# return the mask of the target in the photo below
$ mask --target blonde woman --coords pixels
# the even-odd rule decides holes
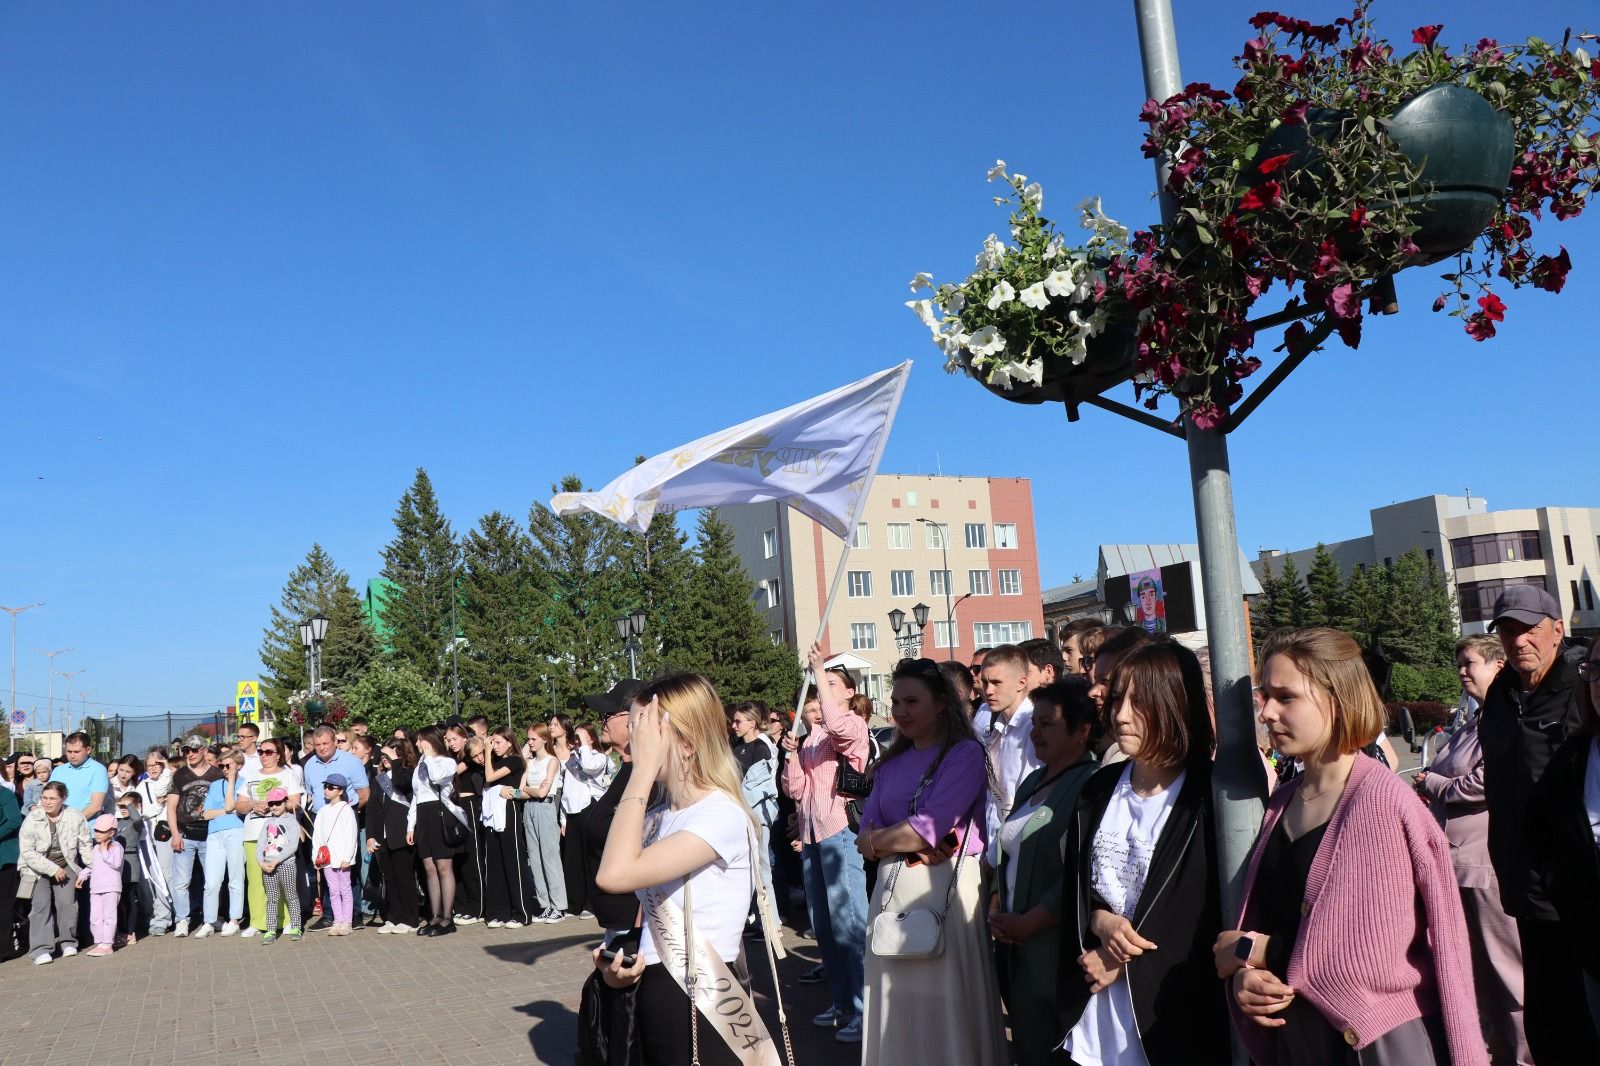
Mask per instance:
[[[543,907],[534,920],[541,923],[554,924],[564,921],[567,902],[561,855],[561,841],[558,807],[561,764],[551,753],[551,735],[548,726],[537,724],[528,727],[525,754],[525,771],[516,791],[527,800],[523,809],[523,822],[527,837],[527,855],[533,878],[535,894]]]
[[[698,675],[677,673],[643,688],[632,708],[631,741],[632,772],[610,828],[596,883],[603,892],[639,894],[645,919],[637,958],[619,954],[609,961],[597,949],[594,961],[612,987],[637,986],[636,1027],[644,1066],[686,1066],[697,1043],[699,1061],[707,1066],[742,1062],[728,1041],[770,1040],[754,1008],[742,952],[742,936],[755,882],[757,823],[742,797],[740,770],[728,744],[722,703],[709,681]],[[697,1038],[691,1034],[685,965],[681,946],[690,928],[700,949],[694,979],[701,1008],[696,1019]],[[658,780],[665,788],[669,805],[646,814],[651,788]]]

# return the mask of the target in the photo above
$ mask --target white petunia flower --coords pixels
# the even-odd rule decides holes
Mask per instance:
[[[966,298],[963,292],[955,291],[950,296],[944,303],[945,309],[952,314],[958,314],[965,308]]]
[[[985,239],[983,251],[976,258],[976,265],[982,270],[997,270],[1003,262],[1005,248],[996,235],[992,233]]]
[[[996,364],[987,369],[987,381],[996,387],[1007,388],[1022,384],[1032,384],[1036,386],[1042,383],[1042,363],[1039,359],[1021,363],[1009,362]]]
[[[931,273],[925,272],[920,272],[914,276],[909,285],[909,289],[913,294],[922,288],[932,288],[932,277]]]
[[[921,300],[907,301],[905,305],[913,311],[924,325],[932,331],[937,332],[940,323],[934,314],[931,300],[923,299]]]
[[[1042,186],[1037,182],[1033,182],[1025,187],[1022,191],[1022,198],[1025,203],[1031,203],[1036,210],[1042,210],[1043,202]]]
[[[1052,297],[1072,297],[1077,289],[1077,282],[1071,264],[1068,267],[1052,271],[1042,283],[1045,289]]]
[[[1064,254],[1065,250],[1064,239],[1059,233],[1051,237],[1043,253],[1043,258],[1047,261],[1058,258]]]
[[[981,328],[972,334],[967,340],[967,347],[975,356],[992,356],[997,355],[1004,350],[1006,342],[995,326],[989,325]]]
[[[992,311],[997,310],[1000,306],[1016,297],[1016,291],[1008,281],[1002,279],[991,294],[986,303],[987,308]]]
[[[1007,177],[1005,168],[1006,166],[1005,160],[996,160],[994,165],[987,171],[986,180],[991,182],[997,178],[1005,179]]]
[[[1022,289],[1019,298],[1024,305],[1037,310],[1042,310],[1048,305],[1049,297],[1046,293],[1044,282],[1039,282]]]

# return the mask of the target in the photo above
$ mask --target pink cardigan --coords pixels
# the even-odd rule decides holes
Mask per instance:
[[[1360,753],[1310,868],[1299,934],[1283,981],[1309,1002],[1358,1050],[1386,1033],[1425,1014],[1440,1014],[1453,1066],[1487,1066],[1488,1060],[1478,1019],[1467,933],[1447,840],[1424,803],[1380,763]],[[1246,874],[1240,929],[1253,929],[1251,897],[1263,851],[1299,783],[1298,779],[1273,793]],[[1262,1066],[1276,1066],[1272,1032],[1244,1016],[1229,996],[1237,1028],[1253,1059]]]

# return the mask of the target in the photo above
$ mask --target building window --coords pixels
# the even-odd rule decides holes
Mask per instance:
[[[1595,600],[1593,586],[1590,580],[1585,578],[1583,582],[1583,587],[1585,595],[1586,609],[1591,612],[1595,610]]]
[[[1574,612],[1579,609],[1581,601],[1579,583],[1577,579],[1572,579],[1570,583],[1571,588]]]
[[[888,549],[908,549],[912,547],[911,536],[911,527],[909,523],[888,523]]]
[[[769,640],[775,645],[780,645],[784,644],[782,630],[771,630],[769,633]]]
[[[855,528],[851,541],[851,548],[865,549],[870,547],[869,526],[865,523],[858,523]]]
[[[970,549],[983,549],[987,547],[987,526],[982,523],[966,523],[965,528],[965,546]]]
[[[951,572],[947,570],[931,570],[930,575],[930,594],[934,596],[946,596],[950,594],[951,584]]]
[[[853,651],[867,651],[876,650],[877,646],[876,633],[876,623],[851,623],[851,645]]]
[[[1563,539],[1566,561],[1569,566],[1575,565],[1575,561],[1572,541],[1570,535],[1563,535]]]
[[[915,595],[914,570],[891,570],[891,595],[898,597],[910,597]]]
[[[778,607],[782,605],[781,579],[770,579],[765,582],[766,605],[769,609]]]
[[[994,523],[994,545],[996,549],[1016,549],[1018,545],[1017,536],[1017,527],[1015,523]]]
[[[951,641],[952,625],[949,621],[936,621],[934,625],[934,647],[939,648],[949,648],[953,646]]]
[[[1019,622],[984,622],[974,623],[975,647],[992,647],[1006,643],[1019,643],[1031,638],[1031,622],[1021,621]]]
[[[1505,533],[1496,533],[1457,538],[1450,540],[1453,563],[1456,568],[1493,564],[1507,561],[1542,560],[1543,556],[1540,534],[1537,530]]]
[[[777,532],[775,528],[764,531],[763,538],[763,551],[765,559],[773,559],[777,554]]]
[[[1002,569],[997,571],[997,575],[1000,595],[1006,596],[1021,594],[1020,569]]]
[[[1459,583],[1458,588],[1462,622],[1487,622],[1492,620],[1494,603],[1507,588],[1519,585],[1530,585],[1547,590],[1546,580],[1542,575],[1523,578],[1513,578]]]
[[[926,547],[930,549],[942,549],[948,546],[947,526],[941,523],[923,522],[925,531]]]
[[[848,571],[847,576],[847,595],[851,598],[871,597],[872,593],[871,571]]]
[[[991,594],[990,572],[986,569],[981,570],[969,570],[969,594],[976,596],[986,596]]]
[[[908,491],[905,495],[906,506],[913,508],[918,505],[918,494],[914,491]]]

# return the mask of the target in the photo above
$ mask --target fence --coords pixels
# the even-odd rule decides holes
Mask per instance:
[[[102,761],[111,761],[127,753],[143,757],[150,748],[161,747],[171,752],[182,739],[192,735],[200,735],[211,741],[229,741],[235,738],[238,721],[235,715],[220,711],[208,714],[194,715],[168,714],[139,717],[115,716],[85,718],[80,727],[89,735],[92,754]]]

